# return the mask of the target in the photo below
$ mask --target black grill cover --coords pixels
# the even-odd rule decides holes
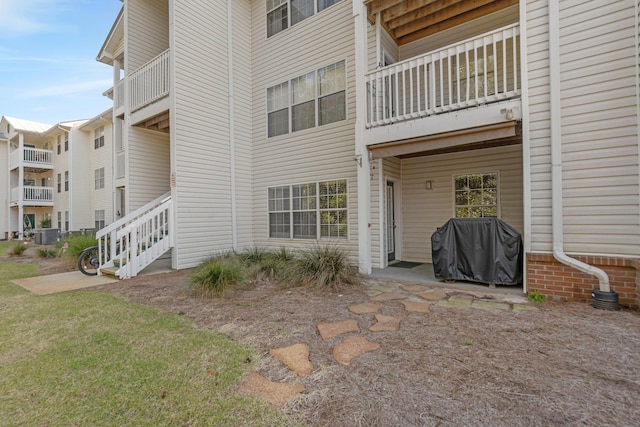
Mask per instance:
[[[452,218],[431,235],[432,251],[432,259],[435,277],[442,280],[457,280],[502,285],[520,285],[522,281],[522,239],[520,234],[513,228],[497,218]]]

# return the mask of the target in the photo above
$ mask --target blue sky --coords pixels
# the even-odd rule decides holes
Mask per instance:
[[[97,55],[122,5],[120,0],[0,0],[0,16],[4,25],[0,34],[0,116],[4,115],[53,125],[60,122],[91,118],[109,108],[113,104],[101,94],[112,86],[112,68],[95,60]]]

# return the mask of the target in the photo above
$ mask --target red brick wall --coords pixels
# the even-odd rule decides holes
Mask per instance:
[[[536,290],[547,296],[579,301],[591,301],[591,289],[599,289],[599,282],[595,277],[587,274],[558,262],[551,254],[536,254],[528,253],[527,258],[527,287],[528,291]],[[640,308],[640,259],[634,259],[594,256],[575,256],[576,259],[604,270],[609,276],[611,290],[617,292],[620,305],[635,308]]]

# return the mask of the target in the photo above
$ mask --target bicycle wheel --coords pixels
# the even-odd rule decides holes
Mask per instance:
[[[89,276],[93,276],[97,275],[99,266],[100,266],[99,257],[98,247],[94,246],[86,249],[82,252],[78,260],[78,269],[84,274]]]

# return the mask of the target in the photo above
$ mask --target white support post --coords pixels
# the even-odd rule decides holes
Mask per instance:
[[[358,251],[359,269],[362,274],[371,274],[371,262],[370,195],[370,162],[364,134],[366,117],[367,97],[365,81],[364,77],[367,71],[367,12],[366,7],[362,1],[353,1],[353,8],[355,36],[356,114],[355,137],[355,154],[358,161],[357,166],[358,214]]]

